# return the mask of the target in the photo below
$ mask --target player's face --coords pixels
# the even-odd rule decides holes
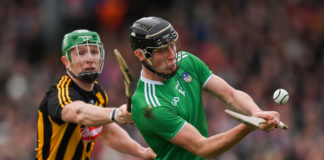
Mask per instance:
[[[84,72],[97,71],[98,73],[100,66],[100,50],[98,46],[96,45],[81,45],[71,49],[71,69],[73,73],[78,75],[79,73]]]
[[[171,44],[163,48],[160,48],[153,51],[152,58],[152,62],[153,66],[152,66],[157,72],[167,74],[171,73],[176,70],[177,66],[176,63],[176,48],[174,43],[171,43]]]

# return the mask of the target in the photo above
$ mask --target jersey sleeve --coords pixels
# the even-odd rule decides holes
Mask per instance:
[[[212,74],[212,72],[209,68],[202,60],[197,57],[193,55],[191,55],[193,61],[192,65],[193,63],[193,68],[196,72],[197,74],[198,72],[199,76],[197,76],[202,86],[204,87],[205,84]]]
[[[186,70],[192,72],[198,80],[202,87],[204,87],[209,78],[211,77],[212,73],[212,72],[206,64],[200,59],[194,55],[188,52],[184,52],[183,50],[182,57],[183,61],[181,65],[183,65],[182,67]]]
[[[49,114],[54,121],[60,124],[64,122],[63,121],[61,117],[61,113],[64,106],[77,100],[78,94],[73,88],[65,88],[67,89],[55,88],[57,89],[52,89],[52,93],[51,91],[48,96],[47,109]],[[64,89],[64,93],[63,91]]]
[[[151,109],[144,108],[146,109],[142,113],[146,116],[136,116],[141,118],[138,119],[134,119],[135,122],[137,126],[138,126],[142,129],[148,130],[153,133],[154,133],[159,136],[164,138],[164,139],[168,140],[172,139],[175,135],[177,135],[182,128],[186,121],[175,113],[173,110],[167,107],[163,106],[158,106],[160,107],[155,107]]]

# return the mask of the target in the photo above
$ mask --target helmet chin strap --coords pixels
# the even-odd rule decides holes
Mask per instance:
[[[85,72],[81,72],[78,76],[76,75],[72,72],[68,70],[67,70],[72,76],[84,82],[88,83],[92,83],[98,78],[100,74],[99,73],[95,71]]]
[[[168,74],[160,73],[156,71],[149,65],[143,61],[140,62],[149,70],[158,76],[159,78],[168,79],[172,78],[178,71],[179,67],[177,66],[175,71],[172,71],[174,72]]]

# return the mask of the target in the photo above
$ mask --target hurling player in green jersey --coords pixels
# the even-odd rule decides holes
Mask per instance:
[[[156,17],[143,17],[133,23],[130,29],[130,42],[135,55],[142,65],[141,75],[134,94],[132,98],[132,114],[134,122],[148,144],[157,154],[157,159],[188,159],[193,160],[213,158],[218,156],[232,147],[255,129],[241,124],[225,132],[208,137],[207,123],[202,100],[202,90],[206,91],[218,98],[230,107],[242,113],[247,114],[266,119],[267,123],[262,125],[262,130],[269,132],[278,127],[280,121],[279,114],[274,111],[262,111],[256,104],[249,95],[232,87],[221,78],[214,74],[210,70],[200,59],[190,53],[178,50],[178,34],[170,23],[163,19]]]

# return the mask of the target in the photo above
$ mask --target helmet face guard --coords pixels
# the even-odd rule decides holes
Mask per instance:
[[[102,72],[103,67],[105,58],[105,54],[103,46],[97,33],[86,30],[77,30],[65,35],[63,42],[62,48],[63,56],[66,56],[68,60],[68,67],[67,71],[72,75],[77,78],[88,83],[94,82]]]
[[[168,79],[174,76],[177,72],[180,65],[181,59],[181,53],[176,50],[180,48],[178,38],[178,34],[170,23],[160,18],[154,17],[144,17],[135,22],[130,29],[130,39],[131,45],[133,50],[141,49],[148,63],[142,62],[143,65],[152,72],[159,76],[161,78]],[[169,66],[167,64],[167,59],[166,54],[171,51],[175,54],[176,66],[176,70],[171,73],[166,73],[158,72],[157,69],[153,67],[154,65],[152,61],[152,57],[154,53],[164,53],[165,69],[166,71]]]
[[[181,64],[181,62],[182,56],[181,51],[177,51],[180,45],[179,41],[176,39],[175,39],[171,41],[170,42],[159,47],[147,47],[147,49],[143,50],[144,54],[146,55],[150,55],[149,58],[146,58],[148,63],[142,62],[142,64],[152,72],[159,76],[158,77],[166,79],[172,78],[177,72]],[[169,67],[173,67],[169,65],[168,64],[168,56],[170,53],[168,52],[171,52],[171,54],[174,54],[175,59],[175,63],[176,67],[174,71],[170,73],[163,73],[163,71],[169,72],[168,71]],[[163,61],[164,61],[162,66],[157,66],[153,65],[156,64],[153,59],[154,54],[162,54],[163,56]]]

